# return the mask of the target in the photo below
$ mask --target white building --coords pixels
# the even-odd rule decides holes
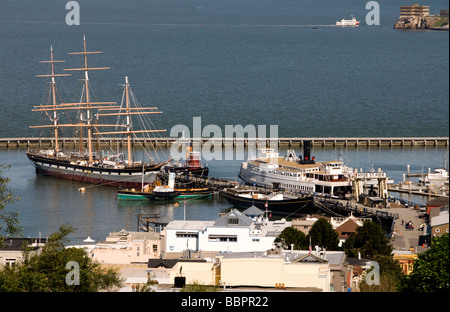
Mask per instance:
[[[194,251],[237,252],[250,252],[265,251],[272,248],[275,238],[287,227],[292,225],[284,219],[276,221],[269,221],[263,218],[263,212],[256,207],[252,206],[243,212],[235,209],[213,221],[194,221],[188,220],[184,221],[178,220],[172,221],[165,227],[164,231],[165,253],[182,252],[187,249]]]

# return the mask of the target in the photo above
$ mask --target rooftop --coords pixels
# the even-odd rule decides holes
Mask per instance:
[[[169,222],[165,228],[167,230],[201,230],[214,225],[215,221],[206,221],[200,220],[202,221],[194,220],[174,220],[170,222]]]
[[[42,239],[36,238],[6,238],[2,245],[1,243],[0,246],[0,250],[5,251],[19,251],[24,249],[24,246],[35,248],[41,247],[45,244],[46,240],[41,238]]]

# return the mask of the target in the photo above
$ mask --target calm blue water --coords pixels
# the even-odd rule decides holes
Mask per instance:
[[[366,1],[354,0],[314,0],[172,0],[158,1],[80,0],[81,26],[65,25],[65,1],[2,0],[0,14],[0,137],[49,136],[27,127],[42,122],[42,117],[31,113],[32,106],[46,102],[48,83],[34,75],[47,73],[49,67],[38,62],[49,58],[49,46],[53,45],[56,58],[68,61],[59,70],[81,66],[80,57],[66,54],[81,50],[83,33],[87,38],[88,50],[105,52],[88,59],[91,66],[110,66],[111,70],[91,72],[90,76],[95,99],[101,101],[120,101],[124,76],[128,75],[135,94],[143,106],[158,106],[164,113],[153,120],[157,128],[169,129],[178,123],[192,128],[192,117],[202,117],[202,125],[214,124],[223,129],[225,125],[278,125],[279,136],[315,137],[376,136],[449,136],[449,32],[401,31],[392,28],[399,15],[401,0],[379,1],[381,9],[381,26],[365,25]],[[115,188],[91,187],[84,195],[76,191],[82,184],[37,176],[22,150],[0,151],[0,162],[13,165],[5,174],[11,178],[9,186],[21,200],[8,208],[19,211],[24,236],[48,235],[66,221],[78,228],[72,239],[77,242],[89,236],[103,240],[109,232],[124,229],[135,230],[137,212],[157,212],[183,219],[183,204],[178,207],[168,204],[123,204],[117,202]],[[407,164],[416,172],[440,166],[449,149],[407,148],[403,149],[335,150],[315,150],[317,159],[325,160],[336,157],[340,151],[353,168],[381,167],[397,182],[401,180]],[[219,198],[188,202],[187,219],[215,219],[218,212],[230,206]],[[81,86],[80,75],[75,75],[57,81],[62,98],[67,102],[79,100]],[[236,177],[240,161],[210,161],[211,176]],[[359,28],[338,28],[333,26],[340,18],[350,18],[351,13],[362,22]],[[431,13],[438,13],[440,8],[448,8],[448,1],[433,0],[427,2],[431,7]]]
[[[56,58],[66,60],[65,68],[80,67],[81,57],[66,53],[82,50],[82,35],[86,33],[88,50],[105,52],[91,57],[89,64],[93,66],[110,66],[111,70],[92,72],[90,76],[97,101],[120,101],[124,76],[128,74],[134,92],[143,105],[159,107],[164,113],[154,120],[159,128],[169,129],[176,124],[191,126],[193,116],[201,116],[203,124],[230,125],[279,125],[279,136],[301,137],[390,136],[448,136],[449,98],[449,32],[411,31],[394,30],[393,26],[398,17],[402,0],[380,1],[381,26],[365,25],[366,1],[352,0],[335,1],[331,0],[211,0],[125,1],[113,0],[79,1],[81,26],[66,26],[65,1],[3,0],[0,12],[0,51],[2,56],[0,81],[1,137],[38,136],[38,132],[27,127],[41,121],[41,116],[31,114],[31,106],[46,102],[47,86],[44,79],[33,76],[48,72],[48,67],[38,61],[48,59],[49,46],[53,45]],[[60,80],[60,90],[65,102],[79,100],[81,86],[80,75],[75,75]],[[359,28],[340,28],[332,26],[340,18],[350,18],[351,13],[362,22]],[[448,8],[448,1],[428,0],[432,13],[438,13],[440,8]],[[329,25],[315,28],[311,25]]]

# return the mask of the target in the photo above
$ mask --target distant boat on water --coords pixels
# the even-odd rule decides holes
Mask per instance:
[[[361,21],[357,21],[352,15],[352,19],[350,20],[342,19],[341,21],[337,21],[336,24],[336,26],[359,26],[360,22]]]

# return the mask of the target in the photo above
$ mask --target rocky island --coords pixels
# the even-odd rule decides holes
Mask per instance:
[[[438,30],[449,30],[449,19],[448,10],[441,10],[439,15],[429,15],[429,6],[420,6],[417,4],[410,6],[401,6],[401,14],[394,26],[395,29],[406,29],[413,30],[417,29]]]

